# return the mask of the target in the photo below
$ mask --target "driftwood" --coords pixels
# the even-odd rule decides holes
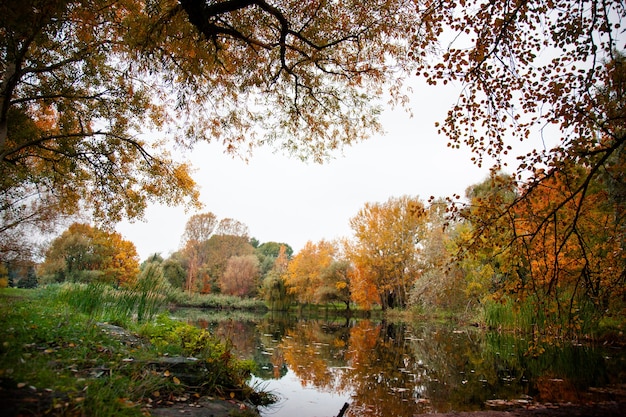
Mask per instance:
[[[343,417],[345,413],[349,407],[349,405],[346,401],[343,406],[338,415],[336,416],[339,417]]]

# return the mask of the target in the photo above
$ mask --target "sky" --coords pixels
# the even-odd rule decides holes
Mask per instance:
[[[414,89],[411,98],[412,117],[402,108],[387,108],[380,117],[385,133],[346,148],[334,155],[334,159],[322,165],[297,159],[268,148],[258,148],[248,162],[225,154],[223,147],[218,144],[200,144],[187,157],[195,169],[192,177],[198,183],[204,208],[200,212],[212,212],[219,218],[231,218],[241,221],[249,227],[250,235],[262,243],[271,241],[287,243],[297,252],[309,241],[314,242],[352,236],[349,222],[367,202],[384,202],[390,198],[405,195],[418,196],[426,202],[430,196],[443,197],[456,193],[462,195],[468,186],[481,181],[488,176],[488,167],[479,168],[472,163],[467,150],[449,148],[445,137],[437,134],[436,121],[443,122],[447,111],[458,97],[458,88],[424,85]],[[144,221],[125,222],[118,224],[117,231],[135,244],[141,260],[156,252],[165,257],[178,249],[185,224],[193,212],[186,213],[183,208],[152,205],[148,208]]]

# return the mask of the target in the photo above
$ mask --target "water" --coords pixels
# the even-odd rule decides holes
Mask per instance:
[[[382,321],[339,318],[318,320],[304,320],[286,316],[231,318],[216,318],[207,313],[195,312],[191,321],[232,342],[240,358],[255,360],[259,369],[249,383],[279,396],[279,402],[261,410],[263,417],[329,417],[337,415],[346,402],[350,405],[346,416],[409,416],[422,413],[472,411],[512,405],[523,405],[533,402],[551,403],[582,402],[590,400],[588,388],[626,382],[626,359],[623,350],[570,345],[549,348],[540,356],[529,354],[528,342],[510,335],[484,332],[479,329],[430,324],[393,324]]]

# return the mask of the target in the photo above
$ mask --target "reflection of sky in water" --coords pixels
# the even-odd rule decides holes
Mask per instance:
[[[263,390],[279,396],[278,403],[260,409],[262,417],[329,417],[336,416],[340,411],[344,404],[350,400],[350,393],[339,394],[335,393],[323,392],[311,386],[303,386],[302,381],[290,369],[282,378],[278,379],[264,380],[254,377],[250,383],[253,386],[258,386]]]

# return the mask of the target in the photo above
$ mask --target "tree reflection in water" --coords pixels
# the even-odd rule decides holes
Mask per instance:
[[[253,359],[259,365],[253,383],[277,394],[283,401],[265,411],[266,416],[336,416],[344,402],[351,403],[346,416],[409,416],[421,413],[476,410],[485,408],[495,400],[539,401],[562,402],[582,400],[581,393],[589,387],[622,382],[618,380],[626,365],[623,354],[608,357],[605,352],[591,347],[571,346],[549,349],[540,357],[529,356],[526,342],[511,335],[483,332],[474,328],[459,329],[433,324],[401,324],[363,320],[297,320],[291,317],[249,319],[241,321],[231,319],[212,322],[210,318],[204,318],[203,327],[210,327],[214,333],[230,339],[242,358]]]

